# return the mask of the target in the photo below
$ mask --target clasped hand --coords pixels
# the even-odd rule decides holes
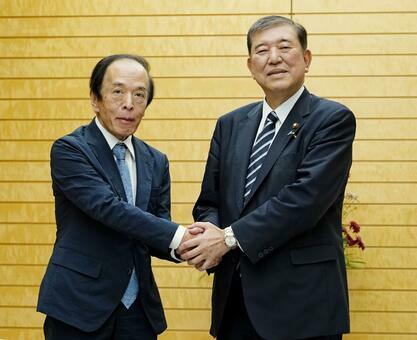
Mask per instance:
[[[186,234],[185,234],[177,251],[180,254],[181,258],[189,264],[195,266],[195,268],[201,271],[209,269],[218,265],[223,257],[230,249],[224,244],[224,231],[211,223],[207,222],[196,222],[188,228]]]

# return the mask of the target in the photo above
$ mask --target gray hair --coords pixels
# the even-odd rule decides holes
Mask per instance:
[[[267,16],[259,19],[251,26],[247,34],[247,46],[249,55],[251,54],[252,40],[255,33],[265,30],[272,27],[285,25],[292,26],[296,33],[301,46],[304,51],[307,49],[307,33],[304,27],[300,24],[299,24],[288,18],[280,16]]]

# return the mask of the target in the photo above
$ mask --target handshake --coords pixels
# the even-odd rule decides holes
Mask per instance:
[[[211,223],[207,222],[197,222],[188,227],[180,244],[177,250],[178,255],[190,265],[192,265],[197,269],[201,271],[209,269],[218,265],[223,257],[230,249],[224,242],[224,231]]]

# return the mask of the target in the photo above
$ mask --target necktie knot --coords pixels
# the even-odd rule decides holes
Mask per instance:
[[[127,149],[125,144],[123,143],[119,143],[115,145],[113,149],[113,153],[117,160],[125,160],[126,152]]]
[[[269,120],[273,123],[275,124],[278,120],[278,117],[275,111],[272,111],[268,114],[267,119],[268,120]]]

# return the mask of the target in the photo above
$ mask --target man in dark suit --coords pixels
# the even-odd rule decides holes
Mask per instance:
[[[183,244],[179,249],[183,258],[201,270],[211,269],[214,273],[213,297],[211,334],[221,340],[267,339],[274,340],[301,339],[340,339],[349,330],[348,291],[342,241],[341,215],[345,189],[352,160],[352,144],[355,132],[355,119],[351,111],[341,104],[318,97],[308,92],[303,83],[311,61],[311,53],[307,48],[307,33],[303,27],[284,17],[270,16],[259,19],[252,25],[247,36],[249,56],[247,63],[253,77],[265,92],[265,100],[233,110],[218,120],[212,140],[200,195],[192,212],[196,220],[212,222],[212,226],[199,225],[206,230],[200,236]],[[221,257],[220,265],[215,265]]]
[[[52,255],[40,288],[38,310],[46,315],[44,330],[46,339],[130,339],[154,339],[167,327],[160,298],[151,268],[151,254],[165,259],[176,260],[174,251],[182,241],[190,239],[191,235],[184,227],[170,221],[170,179],[167,159],[165,155],[133,136],[138,127],[153,96],[153,83],[149,73],[148,64],[144,58],[132,55],[113,55],[103,59],[95,66],[90,79],[91,105],[97,117],[87,126],[82,126],[70,134],[57,140],[51,149],[51,171],[55,201],[57,232]]]

